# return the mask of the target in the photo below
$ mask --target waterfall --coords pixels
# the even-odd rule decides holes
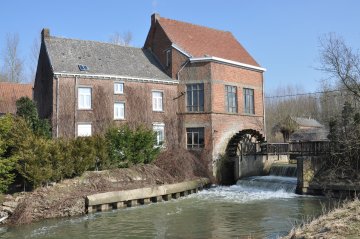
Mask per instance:
[[[241,186],[245,188],[249,188],[254,189],[268,191],[283,191],[291,193],[294,193],[296,189],[297,183],[297,178],[293,177],[273,176],[253,176],[255,177],[250,177],[239,180],[238,179],[237,185]]]
[[[270,169],[270,175],[275,176],[292,177],[297,177],[297,165],[295,164],[272,164],[272,165]]]

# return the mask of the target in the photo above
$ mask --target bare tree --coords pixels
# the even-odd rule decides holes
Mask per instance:
[[[282,122],[287,122],[286,120],[289,116],[294,117],[302,117],[318,119],[320,118],[320,114],[319,103],[318,99],[313,95],[303,95],[304,92],[300,86],[293,86],[289,85],[284,87],[279,87],[274,91],[266,95],[265,100],[266,119],[267,137],[268,141],[273,142],[283,142],[283,137],[275,134],[274,127],[278,128],[279,124]]]
[[[39,38],[35,38],[32,45],[30,55],[30,63],[29,67],[30,69],[30,73],[31,81],[34,81],[36,76],[37,65],[39,56],[40,48],[40,40]]]
[[[8,34],[6,37],[6,42],[5,47],[3,50],[3,56],[4,64],[3,68],[4,74],[5,74],[8,81],[17,83],[22,81],[23,73],[23,62],[21,58],[20,60],[19,53],[19,38],[18,34]]]
[[[122,33],[116,32],[112,35],[110,36],[109,41],[111,43],[123,46],[130,46],[132,39],[132,33],[129,31],[127,31]]]
[[[356,96],[357,99],[360,100],[360,54],[359,50],[355,51],[349,46],[345,42],[341,37],[333,33],[330,33],[320,38],[320,61],[321,65],[320,69],[329,74],[329,76],[339,82],[342,87],[345,88]]]

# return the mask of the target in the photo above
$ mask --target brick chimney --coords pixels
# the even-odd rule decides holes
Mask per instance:
[[[47,28],[43,28],[43,30],[41,32],[41,40],[43,41],[48,38],[50,38],[50,30]]]
[[[151,25],[153,25],[160,19],[160,15],[157,13],[155,13],[151,15]]]

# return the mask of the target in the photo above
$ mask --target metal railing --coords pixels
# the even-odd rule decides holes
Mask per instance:
[[[278,155],[283,155],[287,154],[298,155],[322,155],[328,153],[330,148],[330,144],[329,141],[309,141],[305,142],[301,142],[279,143],[265,143],[261,145],[261,154]]]

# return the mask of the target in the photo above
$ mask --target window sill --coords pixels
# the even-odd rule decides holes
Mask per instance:
[[[76,110],[83,111],[91,111],[94,109],[90,108],[79,108]]]
[[[112,119],[115,121],[126,121],[125,117],[124,119]]]
[[[204,147],[200,148],[187,148],[187,150],[192,151],[200,151],[204,150]]]
[[[153,112],[162,113],[166,112],[163,110],[153,110]]]
[[[114,93],[114,95],[124,95],[124,93]]]

